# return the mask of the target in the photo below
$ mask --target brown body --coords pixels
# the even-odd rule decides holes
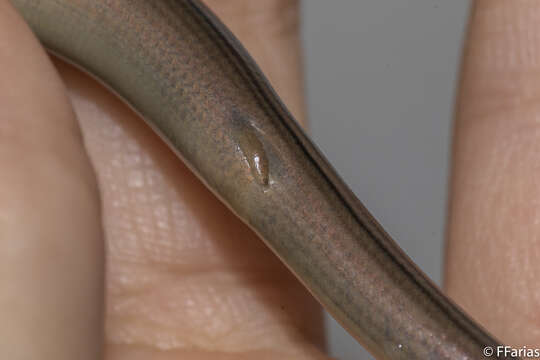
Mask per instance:
[[[140,113],[215,194],[263,238],[270,247],[350,333],[378,358],[391,359],[484,359],[482,348],[498,344],[454,305],[415,267],[351,193],[303,133],[273,92],[257,68],[229,32],[198,1],[178,0],[12,0],[47,48],[100,79]]]

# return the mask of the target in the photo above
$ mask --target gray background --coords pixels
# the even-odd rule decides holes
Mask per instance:
[[[311,126],[311,136],[352,189],[400,245],[431,278],[440,284],[446,203],[446,193],[454,100],[463,36],[470,4],[470,0],[303,0],[303,35],[309,115]],[[328,316],[329,346],[331,355],[343,360],[372,358]]]

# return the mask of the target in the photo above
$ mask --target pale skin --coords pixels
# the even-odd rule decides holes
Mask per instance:
[[[155,359],[325,359],[321,308],[251,231],[218,202],[162,143],[130,110],[87,76],[58,61],[52,62],[6,0],[0,0],[0,219],[0,319],[0,353],[26,359]],[[477,0],[466,51],[456,123],[445,283],[447,292],[476,319],[502,340],[513,345],[540,345],[540,323],[536,315],[540,299],[535,280],[540,269],[536,258],[540,228],[540,188],[535,180],[540,144],[538,127],[540,83],[537,79],[540,62],[540,48],[535,40],[539,25],[540,5],[536,0]],[[254,57],[298,120],[305,122],[298,28],[298,3],[294,1],[207,0],[207,4],[223,19]]]

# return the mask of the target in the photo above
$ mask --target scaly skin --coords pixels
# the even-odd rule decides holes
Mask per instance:
[[[140,113],[213,192],[264,239],[267,244],[347,330],[379,359],[483,359],[483,346],[497,346],[497,342],[459,310],[427,279],[388,236],[343,183],[303,133],[273,92],[261,73],[227,29],[201,4],[194,0],[11,0],[50,51],[77,65],[103,82]]]

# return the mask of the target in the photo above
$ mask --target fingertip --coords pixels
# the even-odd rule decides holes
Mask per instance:
[[[93,170],[86,153],[78,125],[61,81],[42,47],[8,1],[0,0],[0,95],[0,281],[3,285],[0,289],[0,353],[10,359],[97,359],[101,354],[103,331],[103,249],[98,192]]]

